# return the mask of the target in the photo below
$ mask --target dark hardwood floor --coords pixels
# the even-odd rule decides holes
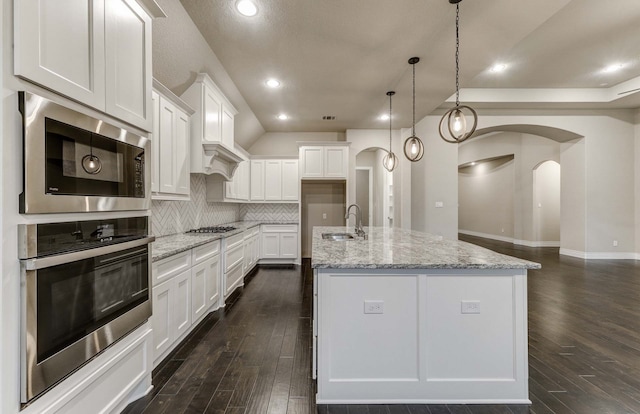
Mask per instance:
[[[599,414],[640,413],[640,265],[633,261],[586,261],[558,255],[558,248],[530,248],[463,235],[461,239],[507,254],[543,263],[543,270],[530,271],[528,279],[530,392],[531,406],[505,405],[345,405],[315,406],[315,383],[310,379],[312,273],[307,263],[297,268],[260,268],[246,280],[245,287],[232,297],[226,308],[207,317],[172,355],[167,358],[153,373],[154,388],[150,394],[128,406],[124,413],[176,414],[181,413],[239,413],[450,414],[489,414],[552,413]]]

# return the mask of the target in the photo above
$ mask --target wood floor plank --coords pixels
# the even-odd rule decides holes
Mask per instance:
[[[428,406],[426,405],[419,405],[415,404],[413,405],[407,405],[408,409],[411,414],[431,414],[431,412]]]
[[[247,367],[240,373],[240,378],[233,393],[233,395],[229,403],[229,407],[245,407],[249,404],[249,400],[254,389],[255,383],[258,377],[259,367]]]
[[[310,406],[309,402],[307,398],[289,398],[287,409],[287,414],[310,414]]]
[[[291,383],[291,378],[293,366],[293,359],[288,357],[281,357],[279,360],[270,398],[267,412],[273,414],[286,413],[289,399],[289,391]]]

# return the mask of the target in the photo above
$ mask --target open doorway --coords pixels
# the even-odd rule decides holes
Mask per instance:
[[[346,222],[345,218],[346,202],[346,183],[343,181],[302,181],[301,192],[301,254],[302,258],[311,258],[313,226],[345,226]]]
[[[362,226],[372,226],[373,208],[374,203],[373,198],[373,169],[370,167],[356,167],[356,203],[361,208],[362,214]]]
[[[540,246],[556,247],[560,247],[560,178],[560,164],[551,160],[540,163],[533,171],[534,189],[533,221],[534,237]]]

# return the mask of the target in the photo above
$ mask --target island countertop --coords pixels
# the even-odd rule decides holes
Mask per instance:
[[[365,240],[333,241],[322,239],[322,233],[353,233],[353,227],[314,227],[312,245],[312,268],[359,269],[526,269],[541,269],[540,264],[505,255],[465,242],[445,239],[436,235],[415,231],[396,228],[364,227],[369,239]]]

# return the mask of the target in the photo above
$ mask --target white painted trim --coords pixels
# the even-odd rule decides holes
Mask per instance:
[[[514,239],[510,237],[500,236],[491,234],[472,231],[459,229],[457,233],[473,236],[485,238],[512,243],[517,245],[521,245],[529,247],[560,247],[560,241],[533,241]]]
[[[559,248],[560,246],[560,241],[538,241],[518,240],[514,239],[513,244],[526,246],[529,247],[554,247]]]
[[[316,404],[357,404],[361,405],[368,404],[485,404],[532,404],[529,399],[465,399],[461,400],[455,399],[448,400],[448,399],[384,399],[377,400],[365,399],[355,399],[346,401],[337,399],[317,399]]]
[[[500,236],[491,234],[472,231],[460,229],[458,229],[458,233],[473,236],[485,238],[512,243],[514,240],[513,238],[504,236]]]
[[[632,252],[588,252],[580,251],[569,249],[561,248],[559,254],[574,257],[589,260],[640,260],[640,254]]]

